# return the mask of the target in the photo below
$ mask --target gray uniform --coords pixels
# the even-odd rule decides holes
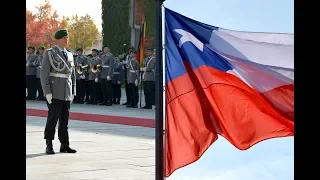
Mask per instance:
[[[135,83],[135,80],[138,79],[139,79],[140,69],[140,65],[138,61],[134,58],[130,58],[132,59],[129,59],[129,61],[127,65],[127,80],[128,84],[133,83]]]
[[[26,75],[36,75],[37,70],[36,69],[36,64],[38,60],[38,58],[36,54],[28,54],[26,58]]]
[[[52,98],[64,101],[72,101],[73,97],[76,93],[76,86],[75,69],[73,57],[72,53],[66,51],[67,57],[68,55],[68,60],[64,57],[60,49],[56,45],[55,47],[48,49],[44,54],[40,76],[42,88],[45,95],[52,93]]]
[[[80,55],[82,56],[77,56],[76,63],[77,66],[82,65],[80,66],[84,66],[88,64],[87,57],[84,55]],[[80,80],[80,75],[76,70],[76,79],[79,80]]]
[[[113,77],[114,61],[113,57],[111,56],[114,56],[110,53],[106,53],[108,54],[103,54],[101,57],[102,68],[101,75],[101,79],[106,79],[108,75],[109,76],[112,78]]]
[[[37,66],[37,70],[36,77],[39,78],[40,78],[41,67],[43,58],[43,55],[39,55],[38,58],[36,65]]]
[[[121,82],[122,84],[123,78],[124,67],[123,63],[122,63],[118,61],[114,62],[113,76],[112,81],[113,84],[117,84],[118,82],[119,80],[121,85]]]
[[[143,81],[155,81],[155,71],[156,63],[155,58],[154,56],[150,56],[146,58],[144,62],[144,67],[146,67],[146,68],[145,72],[144,72],[142,77]]]
[[[95,80],[95,78],[99,78],[100,77],[99,73],[100,74],[99,72],[95,73],[94,74],[91,70],[91,66],[101,64],[101,61],[99,57],[97,55],[95,58],[94,56],[91,60],[90,65],[90,69],[88,75],[88,80]]]

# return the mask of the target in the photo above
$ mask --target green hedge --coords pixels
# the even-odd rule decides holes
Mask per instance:
[[[124,49],[123,44],[127,44],[128,45],[130,44],[130,40],[131,32],[129,22],[129,6],[130,0],[102,0],[102,29],[103,41],[103,45],[107,45],[110,46],[111,51],[114,55],[123,53]]]
[[[144,11],[145,17],[147,28],[146,35],[147,37],[152,36],[154,37],[156,32],[155,31],[155,0],[144,0]],[[152,46],[155,47],[155,40],[153,40]]]

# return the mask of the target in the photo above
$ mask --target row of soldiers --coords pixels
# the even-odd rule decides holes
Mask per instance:
[[[124,82],[127,102],[122,104],[128,107],[137,108],[138,106],[139,98],[138,87],[141,82],[143,82],[143,86],[145,98],[145,104],[144,109],[151,109],[155,102],[155,63],[154,51],[150,48],[146,50],[146,57],[142,67],[140,67],[140,63],[136,60],[136,52],[133,48],[129,48],[127,53],[120,56],[114,56],[110,51],[109,46],[104,46],[100,52],[98,49],[93,49],[91,54],[85,55],[84,56],[82,48],[78,48],[74,56],[76,69],[76,95],[73,102],[81,104],[96,104],[110,106],[113,104],[120,104],[121,92],[121,86]],[[45,100],[41,86],[40,79],[41,63],[43,58],[44,48],[40,47],[35,54],[35,47],[29,47],[28,50],[26,62],[26,74],[27,100]],[[121,62],[120,57],[124,59]],[[37,91],[38,93],[38,97],[36,97]]]

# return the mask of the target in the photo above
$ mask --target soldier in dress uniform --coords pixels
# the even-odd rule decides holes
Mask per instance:
[[[124,82],[125,86],[126,98],[126,102],[121,105],[128,105],[132,102],[129,101],[131,100],[129,87],[127,79],[127,65],[129,61],[130,57],[130,55],[131,51],[135,48],[131,47],[128,49],[128,53],[127,53],[123,62],[124,66]]]
[[[113,95],[113,103],[116,104],[120,104],[121,94],[121,86],[123,79],[124,66],[123,63],[120,62],[119,56],[115,56],[114,68],[113,73],[112,83]]]
[[[87,57],[87,62],[89,67],[88,68],[86,72],[85,70],[85,98],[84,102],[90,102],[90,98],[91,92],[89,80],[89,73],[91,61],[93,57],[92,54],[88,54]]]
[[[84,103],[85,94],[86,90],[85,82],[86,74],[85,74],[88,68],[88,63],[87,58],[84,54],[83,56],[83,50],[82,48],[78,48],[76,51],[77,55],[76,62],[76,66],[80,67],[82,69],[82,73],[80,75],[78,71],[76,71],[76,75],[77,83],[76,81],[77,87],[77,97],[76,95],[75,103],[79,103],[82,104]]]
[[[89,75],[88,80],[90,91],[90,101],[86,104],[97,104],[100,97],[99,97],[101,89],[99,81],[99,74],[101,74],[97,71],[98,72],[93,72],[92,70],[93,66],[99,67],[97,66],[101,65],[101,61],[99,57],[98,56],[99,51],[96,49],[92,49],[92,56],[93,56],[91,60],[89,65],[90,69],[89,70]]]
[[[69,42],[67,30],[62,29],[57,31],[54,36],[55,39],[57,39],[57,45],[52,48],[48,49],[44,54],[40,76],[42,88],[47,101],[48,109],[49,109],[48,114],[47,121],[44,133],[44,139],[46,139],[46,145],[47,143],[46,152],[48,154],[55,154],[53,149],[52,140],[54,140],[55,130],[58,119],[59,119],[58,136],[61,144],[60,148],[60,152],[67,153],[76,153],[76,150],[70,148],[69,143],[68,125],[69,117],[70,105],[73,100],[76,93],[76,86],[75,69],[73,57],[72,53],[66,51],[66,47],[68,47]]]
[[[100,103],[100,105],[103,105],[112,106],[112,96],[113,98],[112,83],[113,74],[114,64],[114,57],[110,51],[109,47],[108,46],[104,46],[103,49],[103,55],[101,55],[102,69],[101,76],[100,81],[101,79],[101,84],[103,96],[103,102]]]
[[[36,99],[41,101],[44,100],[45,100],[43,93],[43,92],[40,79],[41,65],[42,65],[43,55],[45,48],[43,47],[39,47],[37,53],[38,51],[38,59],[36,64],[37,68],[37,75],[36,73],[37,81],[37,85],[38,97]]]
[[[148,48],[146,52],[146,57],[143,63],[144,67],[141,67],[141,71],[143,71],[142,79],[143,83],[145,99],[145,106],[142,108],[145,109],[152,109],[152,105],[154,104],[154,96],[155,78],[155,71],[156,63],[155,58],[153,55],[153,49],[149,48]]]
[[[31,46],[27,48],[29,49],[28,50],[26,60],[26,82],[28,95],[26,99],[29,100],[35,100],[36,96],[37,89],[37,85],[36,72],[37,74],[36,64],[38,60],[38,58],[36,54],[34,54],[35,48]]]
[[[125,107],[129,107],[135,108],[139,107],[137,106],[139,98],[138,90],[140,70],[140,65],[138,61],[136,59],[136,53],[133,49],[130,53],[130,57],[128,62],[127,65],[127,81],[129,86],[130,98],[131,96],[130,104],[129,104]]]

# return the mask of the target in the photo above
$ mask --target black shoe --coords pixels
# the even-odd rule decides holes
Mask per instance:
[[[107,102],[106,105],[107,106],[112,106],[112,103],[111,102]]]
[[[102,102],[97,105],[107,105],[107,103],[106,102]]]
[[[54,150],[53,149],[52,141],[50,140],[46,140],[46,144],[47,144],[45,153],[49,155],[55,154]]]
[[[72,150],[69,146],[63,145],[61,144],[60,148],[60,152],[63,153],[76,153],[77,151],[73,149]]]
[[[127,102],[125,103],[121,104],[123,105],[129,105],[129,103]]]
[[[132,105],[131,108],[138,108],[138,106],[136,105]]]
[[[131,104],[129,104],[125,107],[132,107],[134,105]]]
[[[145,106],[143,107],[141,108],[143,109],[152,109],[152,106]]]

